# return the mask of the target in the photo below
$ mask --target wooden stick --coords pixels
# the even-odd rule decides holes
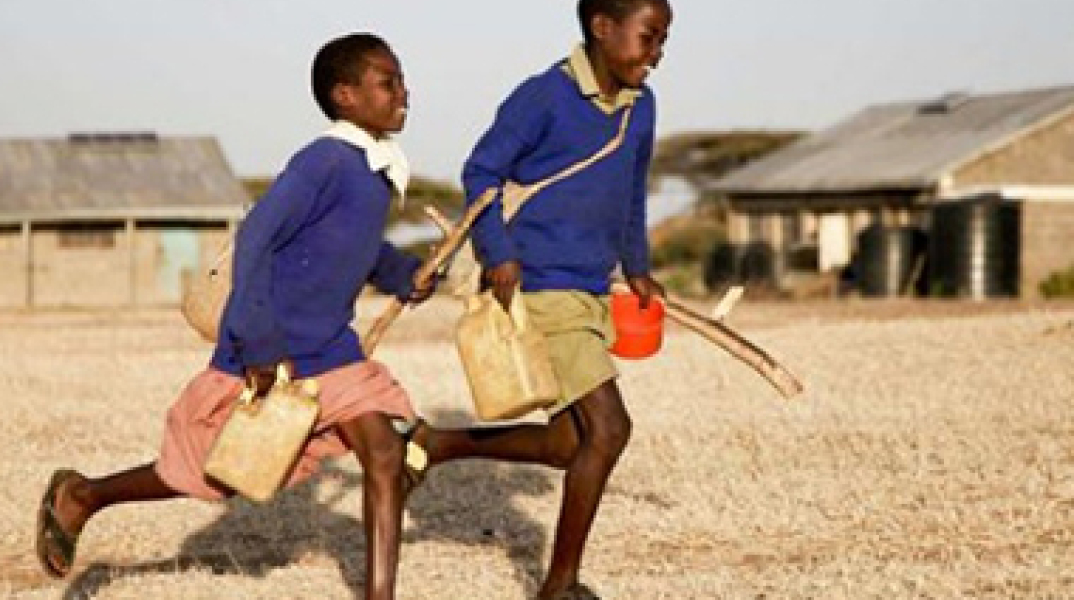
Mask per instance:
[[[441,230],[442,234],[446,235],[450,232],[452,225],[451,221],[438,210],[435,206],[430,205],[425,207],[424,211],[437,227]]]
[[[708,318],[684,305],[682,301],[668,294],[664,301],[666,312],[676,322],[718,345],[734,357],[747,364],[771,383],[785,398],[789,399],[802,392],[804,388],[799,380],[764,351],[719,321]],[[629,286],[621,281],[612,285],[615,290],[629,291]]]
[[[742,286],[732,286],[714,308],[711,315],[711,319],[718,321],[722,321],[730,312],[734,306],[743,295],[744,289]]]
[[[789,399],[802,392],[804,388],[799,380],[764,351],[722,323],[712,320],[700,315],[675,301],[668,300],[665,305],[668,314],[678,323],[696,332],[720,346],[730,354],[744,362],[768,380],[785,398]]]
[[[450,258],[452,254],[465,240],[473,223],[481,213],[496,197],[498,192],[497,188],[490,188],[471,204],[467,208],[460,220],[452,227],[436,250],[419,268],[415,273],[413,279],[415,287],[422,288],[429,284],[439,268]],[[374,349],[389,327],[403,310],[404,303],[394,296],[390,303],[362,337],[362,351],[367,357],[372,355]]]

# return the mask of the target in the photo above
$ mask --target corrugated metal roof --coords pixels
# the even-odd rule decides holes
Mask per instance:
[[[1074,110],[1074,86],[983,95],[954,95],[931,101],[893,103],[869,107],[835,125],[732,172],[713,183],[713,190],[726,192],[775,193],[810,191],[831,192],[888,189],[927,189],[936,186],[945,175],[962,165]]]
[[[209,137],[160,137],[150,134],[81,134],[63,138],[0,139],[0,220],[83,218],[116,215],[170,218],[220,218],[221,214],[239,216],[250,199],[232,172],[216,140]]]

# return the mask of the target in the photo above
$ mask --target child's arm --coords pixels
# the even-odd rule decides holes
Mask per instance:
[[[226,330],[222,332],[221,343],[232,343],[240,361],[247,367],[273,365],[286,358],[284,342],[273,308],[272,296],[274,255],[278,248],[295,234],[315,201],[319,187],[313,181],[289,168],[282,173],[262,198],[255,204],[242,223],[237,234],[233,261],[233,288],[225,309]]]
[[[631,288],[641,299],[642,306],[646,306],[652,296],[664,296],[664,288],[650,276],[650,252],[647,231],[647,204],[648,174],[654,142],[653,120],[650,119],[638,151],[634,171],[634,180],[630,202],[626,233],[621,254],[623,272]],[[644,97],[638,102],[645,102]],[[651,110],[643,113],[652,114]]]
[[[520,158],[539,145],[550,118],[547,95],[534,78],[519,86],[501,105],[491,126],[480,138],[464,165],[462,178],[469,206],[489,188],[501,188],[512,176],[516,164]],[[502,204],[498,198],[475,222],[472,235],[476,252],[486,267],[495,267],[517,259],[517,252],[510,238],[503,217]]]
[[[406,301],[415,290],[413,280],[414,274],[420,266],[421,262],[417,257],[397,249],[390,242],[384,241],[380,247],[375,265],[369,279],[380,291],[394,296],[401,301]]]
[[[634,169],[634,176],[625,236],[621,252],[621,260],[624,274],[627,278],[646,274],[650,272],[649,249],[647,231],[647,192],[648,170],[652,153],[653,141],[653,133],[651,128],[642,138],[637,154]]]

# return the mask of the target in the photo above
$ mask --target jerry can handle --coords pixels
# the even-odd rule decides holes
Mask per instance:
[[[516,286],[512,294],[508,314],[516,332],[522,332],[527,328],[528,322],[525,304],[520,286]]]
[[[255,377],[252,373],[248,373],[245,380],[243,389],[238,399],[239,406],[251,406],[254,402],[257,396],[256,391],[257,387]],[[289,384],[292,378],[291,368],[288,361],[282,361],[276,365],[276,378],[273,387]]]

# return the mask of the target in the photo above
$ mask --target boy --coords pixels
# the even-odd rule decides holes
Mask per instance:
[[[187,497],[218,500],[232,493],[202,476],[202,464],[243,385],[245,375],[263,392],[274,378],[275,364],[288,362],[297,378],[315,378],[320,388],[320,416],[288,483],[301,481],[316,471],[320,459],[353,450],[363,469],[363,523],[368,544],[366,598],[393,598],[400,539],[404,480],[404,442],[392,425],[392,418],[413,419],[414,412],[409,399],[384,366],[366,359],[352,327],[355,299],[367,282],[402,299],[421,302],[431,291],[414,289],[411,280],[419,262],[382,239],[393,192],[401,197],[408,178],[407,162],[390,135],[402,129],[408,106],[401,65],[386,42],[372,34],[351,34],[326,43],[317,53],[312,64],[312,92],[319,107],[333,123],[328,132],[298,151],[241,225],[235,243],[233,288],[222,318],[219,338],[209,366],[189,383],[170,410],[160,456],[155,462],[101,478],[88,478],[70,469],[55,472],[39,510],[37,553],[47,573],[61,578],[71,570],[78,536],[87,521],[100,510],[119,503]]]
[[[492,125],[477,143],[464,167],[463,178],[469,203],[490,187],[500,188],[508,179],[531,184],[589,157],[616,135],[624,109],[632,109],[625,139],[614,152],[573,175],[543,189],[528,200],[509,224],[503,222],[501,205],[493,204],[475,224],[473,239],[495,297],[506,307],[519,284],[531,322],[546,335],[563,392],[562,403],[552,409],[548,426],[527,425],[465,431],[437,430],[423,424],[417,427],[413,439],[425,448],[429,466],[464,457],[484,457],[542,464],[565,469],[564,496],[556,530],[550,569],[539,593],[540,599],[586,593],[578,578],[583,548],[609,475],[627,443],[632,425],[615,382],[617,373],[606,347],[612,342],[607,299],[612,271],[619,263],[629,285],[645,305],[664,290],[650,275],[645,220],[646,176],[654,138],[654,99],[643,81],[660,60],[673,14],[667,0],[580,0],[577,9],[585,42],[566,59],[522,83],[502,104]]]

